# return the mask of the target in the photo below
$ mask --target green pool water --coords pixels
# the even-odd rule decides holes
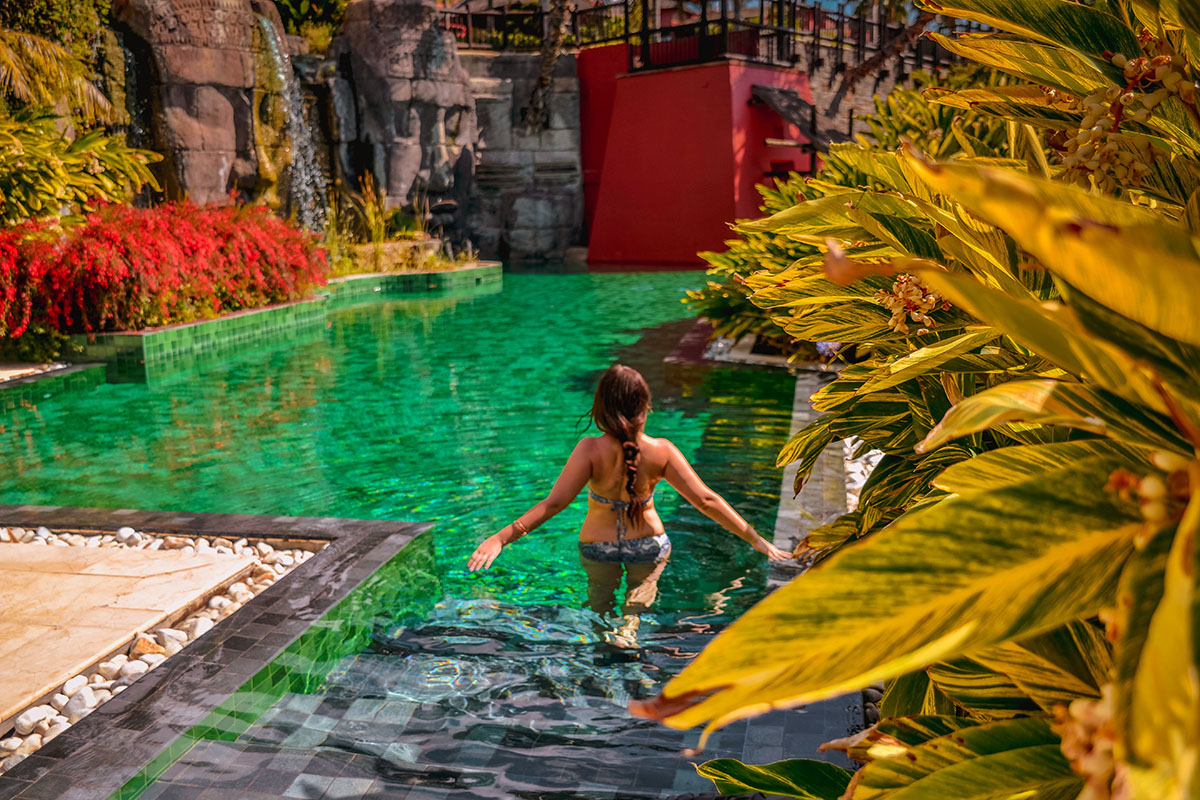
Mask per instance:
[[[597,622],[581,610],[586,588],[575,545],[584,499],[505,552],[487,574],[467,574],[464,562],[477,543],[544,496],[583,429],[581,420],[600,372],[617,359],[643,370],[656,396],[647,431],[674,441],[706,480],[758,528],[769,531],[778,509],[780,477],[773,460],[788,433],[794,382],[787,374],[718,369],[669,375],[661,361],[692,323],[679,298],[703,279],[700,273],[505,275],[502,291],[478,297],[385,298],[333,312],[324,335],[292,345],[247,351],[236,358],[153,385],[105,385],[87,393],[58,397],[8,415],[1,430],[0,503],[431,521],[436,524],[425,545],[436,590],[418,620],[385,602],[387,570],[354,602],[380,635],[304,689],[315,694],[362,691],[382,669],[388,697],[403,697],[431,727],[411,731],[418,763],[467,771],[460,742],[501,723],[508,731],[551,718],[607,738],[642,729],[623,712],[628,696],[653,692],[720,628],[764,594],[766,566],[762,557],[693,510],[664,484],[655,500],[675,545],[657,605],[642,629],[647,656],[629,662],[581,657],[580,646],[595,648]],[[512,782],[500,781],[475,796],[510,796]],[[635,741],[614,743],[622,757],[640,758]],[[418,653],[388,647],[396,640],[422,645]],[[415,798],[424,785],[419,777],[402,782]],[[432,797],[446,791],[441,777],[426,788]],[[669,796],[669,790],[648,789],[638,796]],[[572,785],[604,785],[592,775]],[[311,749],[337,745],[312,739]],[[534,661],[515,654],[537,651]]]

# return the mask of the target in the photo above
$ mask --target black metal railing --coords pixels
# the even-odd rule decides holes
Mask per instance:
[[[624,41],[628,46],[630,71],[636,71],[734,58],[760,63],[787,66],[801,64],[810,71],[829,65],[836,71],[862,63],[878,53],[891,48],[906,26],[848,12],[845,5],[832,9],[796,0],[754,0],[749,8],[740,0],[705,0],[680,4],[672,13],[669,24],[651,25],[654,5],[648,0],[620,0],[576,8],[568,19],[567,47],[585,47]],[[440,10],[443,28],[453,31],[462,48],[537,51],[547,31],[550,13],[537,9],[488,8],[473,10],[467,4]],[[955,60],[953,55],[932,40],[922,38],[904,48],[901,55],[909,69],[936,69]],[[984,27],[960,22],[951,28],[935,24],[934,28],[945,33],[980,32]]]

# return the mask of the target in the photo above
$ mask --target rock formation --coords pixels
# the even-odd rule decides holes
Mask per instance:
[[[169,197],[188,197],[199,203],[225,202],[230,194],[279,203],[281,177],[291,162],[287,128],[289,91],[290,67],[281,70],[283,27],[272,0],[117,0],[113,10],[119,25],[142,42],[153,63],[132,65],[135,70],[152,72],[151,146],[165,154],[164,189]]]
[[[350,0],[339,36],[332,42],[330,56],[336,60],[338,77],[331,80],[330,93],[336,121],[332,127],[341,171],[352,189],[360,176],[370,171],[377,185],[386,189],[389,206],[409,208],[420,214],[432,211],[431,228],[443,227],[451,235],[470,190],[478,141],[476,111],[467,73],[460,62],[454,35],[439,26],[435,4],[421,0]]]

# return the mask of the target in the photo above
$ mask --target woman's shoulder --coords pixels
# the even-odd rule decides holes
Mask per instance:
[[[643,442],[649,444],[654,447],[669,449],[675,448],[675,446],[667,437],[654,437],[643,433]]]

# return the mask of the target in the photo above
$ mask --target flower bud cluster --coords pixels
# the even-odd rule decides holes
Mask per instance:
[[[1188,472],[1188,459],[1173,453],[1157,452],[1151,455],[1151,463],[1166,474],[1150,474],[1142,476],[1123,469],[1116,470],[1110,475],[1106,490],[1116,492],[1121,499],[1138,503],[1142,517],[1151,525],[1136,543],[1140,546],[1144,544],[1146,538],[1168,521],[1180,517],[1191,496],[1191,487]]]
[[[1114,688],[1112,683],[1102,686],[1100,698],[1094,700],[1081,698],[1072,701],[1069,706],[1056,706],[1054,710],[1055,720],[1052,727],[1062,740],[1061,748],[1073,769],[1085,778],[1084,790],[1078,795],[1078,800],[1125,800],[1131,796],[1129,784],[1125,778],[1125,767],[1114,760],[1114,745],[1117,737],[1114,719]]]
[[[936,327],[936,323],[930,315],[934,310],[949,310],[951,305],[926,286],[913,274],[901,274],[895,279],[891,291],[879,290],[873,295],[877,301],[890,311],[892,315],[888,325],[891,330],[905,334],[909,333],[909,321],[922,324],[916,334],[927,334],[931,328]]]
[[[1081,100],[1050,90],[1046,92],[1051,102],[1065,102],[1072,108],[1083,113],[1081,128],[1074,134],[1061,135],[1052,143],[1063,152],[1064,179],[1086,186],[1093,183],[1102,190],[1112,192],[1120,186],[1138,186],[1150,171],[1154,160],[1162,153],[1147,136],[1118,134],[1122,121],[1145,122],[1150,119],[1156,107],[1174,95],[1189,105],[1195,105],[1196,85],[1186,77],[1184,58],[1172,50],[1169,44],[1144,29],[1137,35],[1144,54],[1130,58],[1123,54],[1106,54],[1112,64],[1122,70],[1126,84],[1102,88]]]

